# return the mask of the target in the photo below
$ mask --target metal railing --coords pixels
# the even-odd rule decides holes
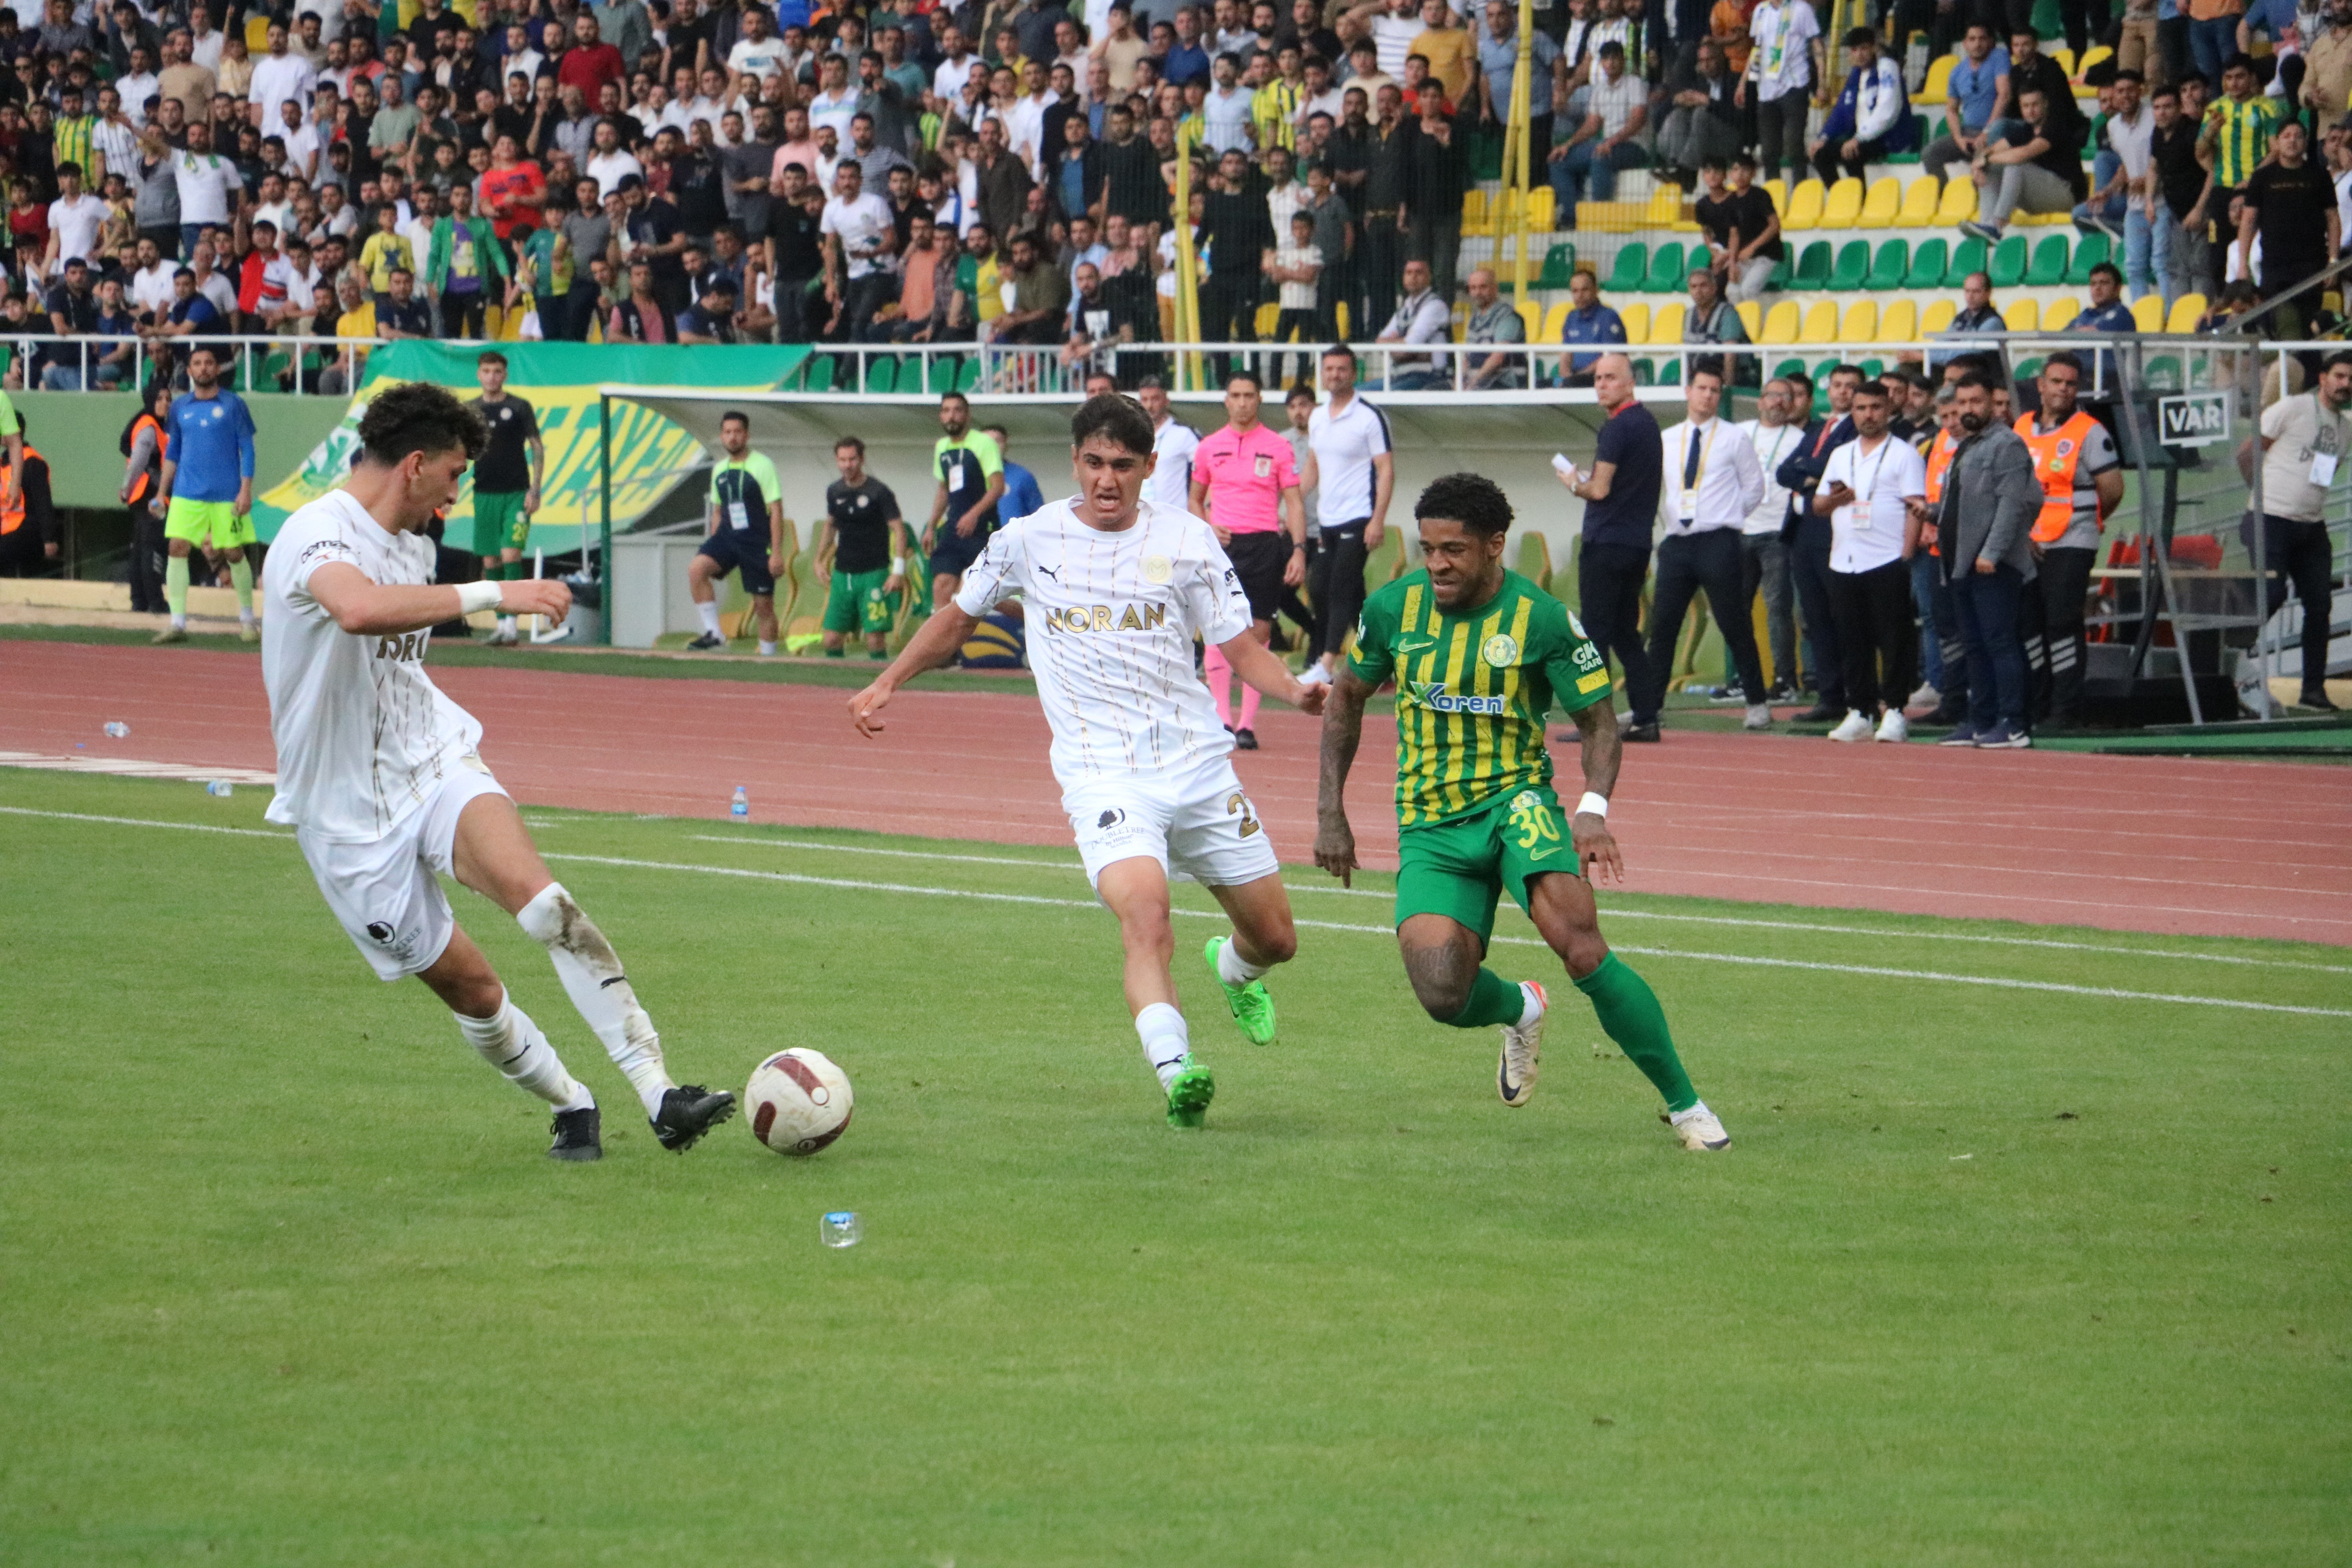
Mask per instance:
[[[207,346],[224,358],[224,382],[241,392],[281,391],[294,395],[345,395],[355,390],[366,353],[394,341],[310,335],[205,332],[181,337],[102,337],[91,334],[23,333],[0,335],[10,366],[24,368],[24,390],[137,391],[165,365],[176,373],[193,346]],[[331,394],[320,384],[327,371],[341,369],[341,383]],[[63,386],[48,386],[50,369],[62,371]]]

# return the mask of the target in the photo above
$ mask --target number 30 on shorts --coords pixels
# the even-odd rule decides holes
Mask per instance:
[[[1554,816],[1539,796],[1531,792],[1524,792],[1512,802],[1509,816],[1513,829],[1518,834],[1517,844],[1522,849],[1531,849],[1542,841],[1559,842],[1560,835]]]
[[[1226,800],[1226,809],[1229,816],[1239,816],[1238,837],[1245,838],[1261,831],[1261,825],[1255,816],[1254,808],[1243,792],[1235,791]]]

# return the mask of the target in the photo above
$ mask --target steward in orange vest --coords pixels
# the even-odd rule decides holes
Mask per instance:
[[[0,574],[21,576],[47,574],[48,563],[58,561],[61,553],[61,524],[52,502],[48,465],[26,438],[23,447],[24,466],[23,484],[16,488],[16,497],[0,514]],[[5,449],[0,449],[0,473],[5,473],[6,463]]]
[[[2034,718],[2063,729],[2077,721],[2086,659],[2085,614],[2087,595],[2104,519],[2122,498],[2124,480],[2118,455],[2104,426],[2075,405],[2083,370],[2076,355],[2060,351],[2048,358],[2037,382],[2042,412],[2020,416],[2012,428],[2028,447],[2044,497],[2030,535],[2038,563],[2038,595],[2029,591],[2023,616],[2028,660],[2035,664]],[[2074,522],[2088,490],[2089,538],[2080,537]]]

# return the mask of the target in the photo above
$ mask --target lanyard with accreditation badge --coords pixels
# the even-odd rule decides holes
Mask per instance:
[[[1679,521],[1685,528],[1697,521],[1699,498],[1711,453],[1712,445],[1722,426],[1722,419],[1709,421],[1705,445],[1700,449],[1697,469],[1681,491],[1678,501]],[[1684,460],[1686,470],[1689,463],[1689,442],[1697,436],[1695,426],[1686,432]]]

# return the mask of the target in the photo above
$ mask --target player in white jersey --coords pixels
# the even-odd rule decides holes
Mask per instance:
[[[1189,510],[1192,458],[1202,442],[1198,431],[1171,416],[1166,393],[1158,376],[1146,376],[1140,384],[1137,397],[1153,425],[1153,468],[1146,479],[1142,498],[1157,506],[1175,511]]]
[[[1211,529],[1189,511],[1141,499],[1153,465],[1151,420],[1136,403],[1115,394],[1089,398],[1071,422],[1076,494],[999,531],[951,603],[940,606],[886,672],[849,701],[854,722],[869,738],[884,728],[877,716],[897,689],[923,670],[949,663],[999,598],[1018,591],[1026,604],[1028,650],[1053,737],[1050,757],[1090,881],[1121,926],[1126,994],[1144,1053],[1167,1093],[1171,1125],[1200,1127],[1214,1088],[1208,1067],[1194,1061],[1171,971],[1173,944],[1168,878],[1188,874],[1206,886],[1234,922],[1231,936],[1211,939],[1204,954],[1244,1034],[1258,1045],[1273,1041],[1276,1020],[1262,976],[1296,952],[1295,930],[1276,858],[1230,761],[1234,742],[1220,723],[1192,660],[1194,634],[1223,651],[1237,674],[1265,694],[1318,713],[1327,689],[1301,687],[1276,655],[1251,637],[1251,607]]]
[[[456,921],[435,873],[446,873],[502,907],[547,951],[571,999],[636,1090],[661,1145],[680,1152],[733,1112],[733,1095],[675,1085],[667,1074],[659,1038],[605,937],[548,871],[513,805],[476,753],[482,726],[434,686],[422,663],[431,626],[478,609],[564,617],[570,590],[551,579],[431,586],[436,548],[421,531],[457,497],[459,480],[488,438],[478,415],[443,388],[418,382],[388,389],[373,400],[358,429],[362,450],[345,483],[289,516],[265,563],[262,658],[279,777],[268,819],[290,826],[329,906],[382,980],[416,975],[451,1009],[466,1039],[511,1081],[555,1107],[552,1158],[575,1161],[601,1158],[600,1117],[592,1093],[571,1076],[542,1032],[512,1002],[490,963]]]

